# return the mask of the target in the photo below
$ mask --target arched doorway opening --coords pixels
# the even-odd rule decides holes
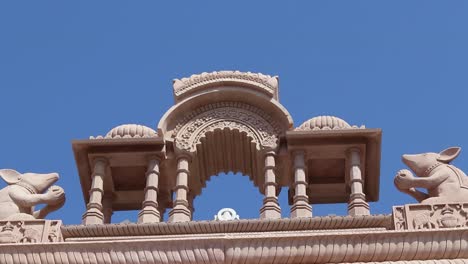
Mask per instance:
[[[193,204],[196,209],[193,213],[193,220],[197,221],[202,220],[213,220],[215,215],[223,208],[231,208],[235,210],[241,219],[251,219],[258,218],[258,208],[261,208],[263,196],[258,190],[250,181],[248,177],[240,173],[228,172],[230,173],[220,173],[217,175],[211,177],[203,190],[203,195],[195,197]]]

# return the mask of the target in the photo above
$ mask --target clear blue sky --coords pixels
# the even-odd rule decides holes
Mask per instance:
[[[64,208],[48,217],[63,219],[66,224],[78,224],[85,209],[71,146],[71,139],[85,139],[92,135],[104,134],[113,127],[123,123],[140,123],[154,128],[163,114],[173,103],[171,80],[206,71],[229,69],[257,72],[280,76],[280,100],[293,116],[296,126],[311,117],[324,114],[336,115],[353,124],[383,129],[381,181],[381,201],[371,205],[372,213],[390,213],[392,205],[414,202],[411,198],[399,193],[393,186],[394,173],[405,166],[399,161],[402,153],[437,151],[456,144],[465,149],[454,164],[468,172],[468,3],[464,1],[163,1],[110,1],[1,1],[0,6],[0,168],[13,168],[21,172],[59,172],[62,177],[59,184],[66,189],[68,201]],[[225,175],[212,178],[202,196],[196,200],[196,219],[210,219],[223,206],[234,207],[243,218],[257,218],[262,199],[246,177]],[[345,214],[346,204],[334,206],[314,206],[314,215]],[[115,214],[115,222],[136,219],[136,212]],[[286,201],[286,189],[280,197],[285,217],[289,211]]]

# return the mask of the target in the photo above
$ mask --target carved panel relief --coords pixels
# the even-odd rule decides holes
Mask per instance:
[[[446,204],[410,204],[402,206],[395,206],[393,209],[393,221],[395,230],[408,230],[431,229],[436,229],[460,227],[468,227],[468,204],[464,203],[448,203]]]
[[[253,106],[241,103],[227,102],[222,102],[208,105],[200,108],[194,111],[185,118],[180,121],[173,134],[175,138],[176,148],[194,153],[196,149],[196,145],[200,143],[200,139],[208,132],[211,132],[217,129],[223,129],[225,128],[238,130],[247,134],[258,146],[258,148],[276,148],[278,143],[278,138],[281,132],[278,125],[265,113],[261,110]]]
[[[60,228],[61,226],[61,221],[45,220],[34,220],[16,221],[13,220],[9,221],[0,221],[0,244],[5,243],[34,243],[55,242],[59,242],[63,241],[63,239]]]

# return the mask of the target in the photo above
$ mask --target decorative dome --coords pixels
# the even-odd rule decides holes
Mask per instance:
[[[299,127],[295,130],[311,131],[309,130],[337,130],[346,129],[359,128],[356,126],[352,126],[342,119],[332,116],[317,116],[305,122]]]
[[[101,139],[106,138],[106,139],[129,138],[146,138],[157,137],[157,132],[154,130],[148,127],[142,125],[134,124],[125,124],[116,127],[112,129],[107,133],[105,137],[101,136],[93,137],[89,137],[92,139]]]
[[[148,127],[142,125],[134,124],[124,124],[126,125],[121,125],[114,128],[107,133],[106,138],[144,138],[153,137],[157,136],[157,135],[156,131]]]

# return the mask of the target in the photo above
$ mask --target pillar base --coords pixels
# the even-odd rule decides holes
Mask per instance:
[[[369,215],[370,215],[370,211],[368,203],[364,201],[353,201],[349,203],[348,208],[348,213],[350,216]]]
[[[155,223],[160,222],[160,214],[158,210],[150,209],[143,209],[138,215],[138,223]]]
[[[103,224],[104,222],[104,216],[102,212],[95,210],[89,210],[83,215],[82,220],[83,218],[82,224],[84,225],[88,225]]]
[[[184,207],[180,207],[177,206],[173,208],[169,214],[169,217],[168,222],[186,222],[191,221],[191,212],[188,208]]]
[[[313,217],[312,216],[312,208],[309,204],[305,203],[296,203],[298,204],[294,204],[291,209],[291,213],[290,217],[293,218]]]
[[[260,219],[277,219],[281,218],[281,209],[278,203],[277,198],[265,198],[264,203],[260,211]]]

